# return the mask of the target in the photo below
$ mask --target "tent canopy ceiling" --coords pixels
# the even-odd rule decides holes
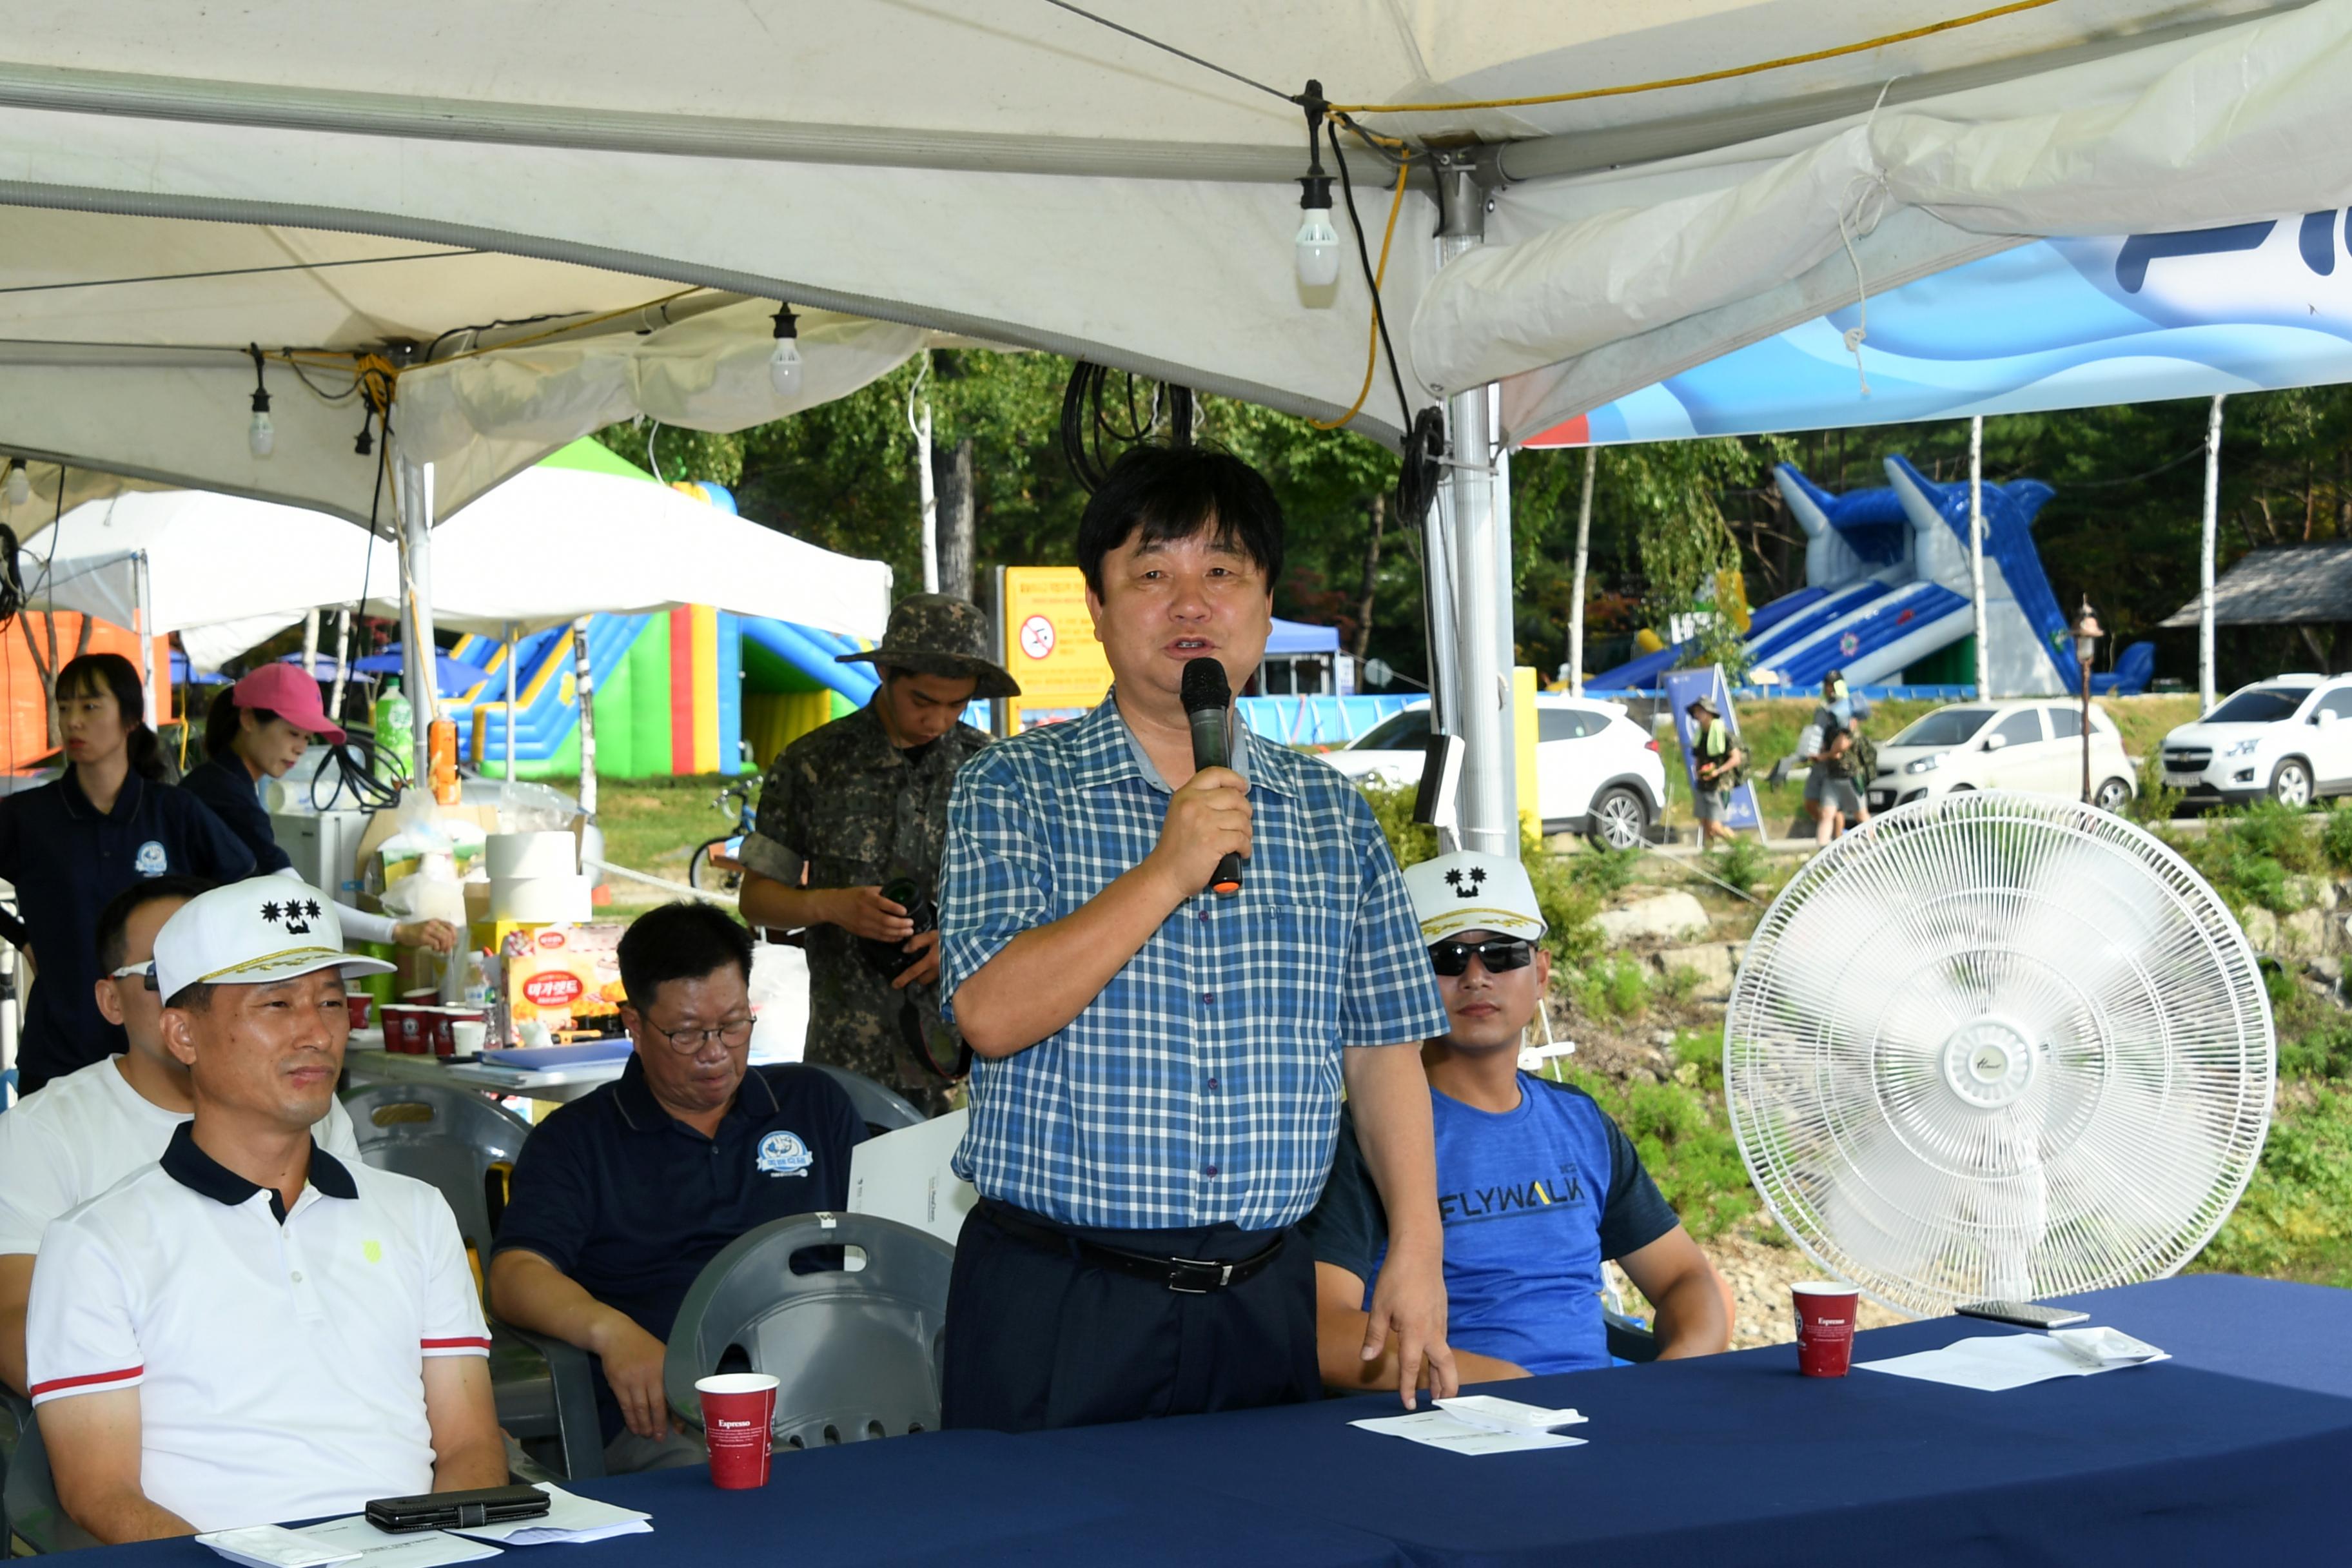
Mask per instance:
[[[1641,5],[1450,5],[1442,0],[1219,0],[1180,8],[1097,0],[1107,16],[1271,86],[1264,92],[1037,0],[971,13],[913,3],[663,0],[613,26],[550,25],[544,8],[417,0],[387,48],[383,12],[345,0],[257,0],[230,16],[114,0],[46,0],[14,9],[0,78],[1,287],[0,339],[0,447],[366,518],[375,475],[352,450],[357,407],[323,402],[273,367],[276,454],[246,453],[247,343],[354,353],[398,342],[437,347],[400,382],[403,449],[436,465],[450,509],[594,425],[637,412],[703,428],[737,427],[855,389],[943,331],[1066,353],[1324,417],[1347,408],[1363,382],[1369,295],[1355,268],[1310,295],[1292,269],[1303,121],[1283,97],[1312,76],[1341,104],[1451,103],[1688,78],[1922,30],[1881,47],[1662,89],[1509,109],[1363,110],[1361,122],[1481,165],[1495,179],[1486,247],[1439,272],[1433,186],[1408,190],[1383,290],[1412,398],[1501,378],[1512,439],[1880,289],[2045,234],[2187,228],[2352,203],[2352,157],[2333,85],[2352,74],[2352,0],[2071,0],[1955,21],[1952,0],[1891,0],[1866,12],[1830,0],[1656,0]],[[809,384],[791,401],[764,390],[768,300],[834,313],[803,326]],[[1360,147],[1351,161],[1375,249],[1390,169]],[[1377,376],[1357,427],[1391,440],[1409,413]],[[664,323],[635,312],[683,286]]]

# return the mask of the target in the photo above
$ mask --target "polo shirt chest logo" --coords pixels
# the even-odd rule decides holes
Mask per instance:
[[[167,852],[160,841],[151,839],[142,844],[135,852],[133,868],[135,874],[144,877],[153,877],[164,875],[169,870]]]
[[[806,1176],[814,1163],[814,1156],[803,1140],[795,1133],[786,1131],[767,1133],[758,1144],[756,1164],[758,1171],[775,1176]]]

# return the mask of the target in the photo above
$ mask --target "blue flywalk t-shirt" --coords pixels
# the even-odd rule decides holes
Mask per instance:
[[[1509,1113],[1488,1113],[1431,1089],[1451,1345],[1511,1363],[1538,1374],[1611,1365],[1601,1304],[1601,1264],[1641,1249],[1679,1224],[1617,1124],[1585,1092],[1521,1072],[1521,1103]],[[1388,1241],[1384,1211],[1356,1141],[1351,1114],[1343,1120],[1334,1167],[1321,1200],[1301,1226],[1318,1258],[1363,1279],[1367,1309]]]

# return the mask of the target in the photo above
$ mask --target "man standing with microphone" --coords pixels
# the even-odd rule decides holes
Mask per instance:
[[[982,1198],[959,1238],[946,1329],[944,1424],[1020,1431],[1318,1398],[1312,1255],[1289,1234],[1320,1193],[1331,1163],[1343,1083],[1393,1237],[1368,1316],[1366,1359],[1397,1342],[1403,1404],[1424,1378],[1434,1395],[1452,1393],[1430,1113],[1417,1043],[1446,1027],[1402,879],[1366,801],[1323,763],[1255,739],[1229,719],[1229,766],[1216,766],[1216,724],[1203,724],[1200,755],[1186,704],[1226,710],[1202,677],[1244,681],[1261,662],[1284,549],[1281,510],[1264,478],[1234,457],[1194,448],[1137,447],[1117,461],[1080,521],[1077,556],[1115,687],[1087,719],[1024,732],[967,762],[953,786],[940,901],[941,993],[974,1057],[971,1127],[954,1162]]]

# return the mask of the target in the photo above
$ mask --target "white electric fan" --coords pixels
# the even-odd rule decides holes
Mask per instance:
[[[1790,879],[1758,926],[1735,988],[1726,1025],[1725,1088],[1737,1138],[1754,1183],[1776,1219],[1812,1258],[1893,1310],[1923,1316],[1983,1299],[2026,1300],[2164,1277],[2191,1259],[2227,1217],[2252,1176],[2269,1126],[2275,1044],[2263,978],[2238,925],[2210,885],[2154,836],[2108,813],[2053,796],[1964,791],[1900,808],[1844,837]]]

